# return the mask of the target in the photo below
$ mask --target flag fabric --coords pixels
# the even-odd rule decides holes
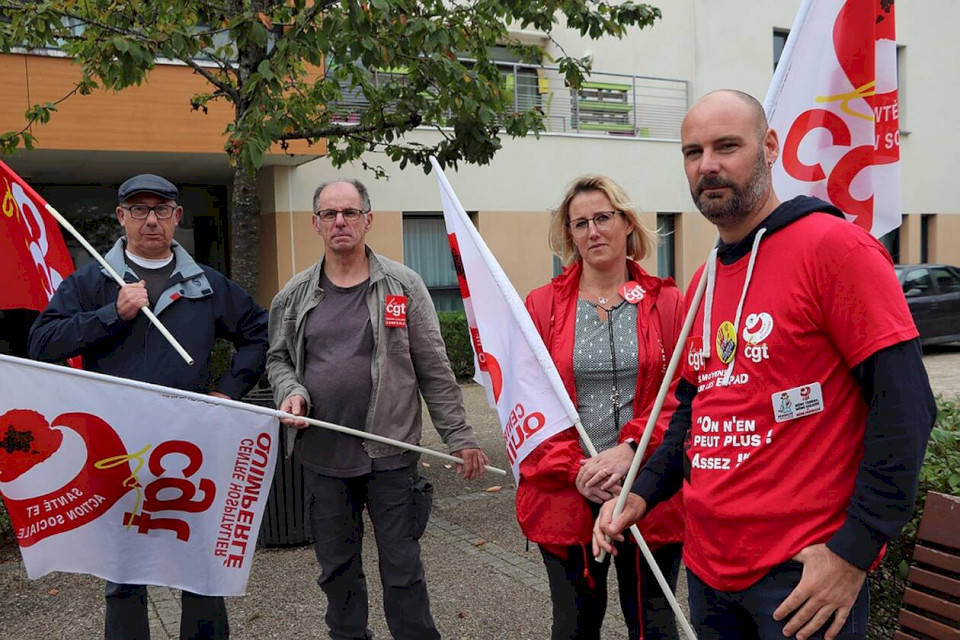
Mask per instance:
[[[275,467],[279,420],[267,410],[210,396],[0,355],[0,490],[7,508],[28,576],[34,580],[52,571],[91,574],[114,582],[168,586],[208,595],[244,595],[258,533]]]
[[[764,104],[771,127],[779,134],[781,153],[773,169],[775,191],[783,200],[798,195],[812,195],[833,203],[854,222],[879,237],[901,225],[902,214],[899,149],[899,116],[894,2],[885,0],[804,0],[787,40]]]
[[[54,292],[64,278],[74,271],[73,262],[61,235],[57,222],[47,213],[45,201],[28,185],[4,163],[0,161],[0,193],[2,197],[2,217],[3,229],[0,233],[0,273],[4,273],[6,280],[0,291],[0,309],[29,309],[41,311],[46,307]]]
[[[488,397],[499,415],[505,445],[515,480],[519,480],[519,463],[542,442],[563,430],[572,427],[578,419],[576,410],[566,392],[552,359],[516,291],[465,212],[437,161],[430,158],[438,177],[445,222],[475,355],[475,379],[487,389]]]

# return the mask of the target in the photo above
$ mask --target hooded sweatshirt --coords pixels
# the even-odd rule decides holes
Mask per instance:
[[[708,277],[704,299],[685,348],[685,367],[676,393],[679,404],[663,442],[631,489],[653,506],[683,485],[687,513],[684,564],[709,586],[722,591],[742,591],[808,546],[821,543],[855,566],[868,569],[886,541],[898,533],[911,514],[926,441],[935,417],[935,406],[920,356],[918,335],[890,261],[881,244],[857,226],[847,223],[838,210],[815,198],[799,197],[780,205],[742,241],[717,247],[688,290],[688,305],[700,277]]]

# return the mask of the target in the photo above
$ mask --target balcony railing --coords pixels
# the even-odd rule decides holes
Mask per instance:
[[[641,139],[679,140],[680,125],[688,106],[688,83],[682,80],[625,74],[592,72],[578,91],[568,87],[558,68],[512,63],[497,63],[506,79],[506,86],[513,103],[509,111],[539,110],[542,115],[546,133],[620,136]],[[337,105],[329,105],[344,122],[355,121],[366,103],[360,92],[344,86],[342,99]],[[403,82],[403,70],[387,72],[374,72],[375,82]]]

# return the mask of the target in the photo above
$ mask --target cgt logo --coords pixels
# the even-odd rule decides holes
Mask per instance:
[[[524,445],[524,443],[544,426],[546,420],[544,414],[540,412],[527,412],[522,403],[517,403],[511,412],[503,433],[509,460],[511,464],[516,460],[518,450]]]
[[[402,295],[387,295],[385,299],[385,312],[384,323],[386,327],[406,327],[407,297]]]
[[[751,314],[746,318],[742,336],[746,344],[743,351],[745,357],[757,364],[769,358],[769,352],[768,345],[762,344],[770,335],[774,327],[774,322],[772,316],[765,312]]]
[[[103,516],[130,491],[135,494],[134,508],[124,513],[122,524],[140,534],[161,530],[171,531],[180,540],[190,540],[189,523],[176,515],[207,511],[216,497],[216,484],[208,478],[194,479],[203,464],[203,453],[194,443],[176,440],[166,441],[154,447],[148,444],[138,452],[129,453],[113,427],[97,416],[81,412],[65,413],[48,422],[42,414],[32,410],[14,409],[0,416],[0,486],[20,547],[28,547],[46,538],[81,527]],[[37,491],[36,473],[31,481],[16,482],[35,468],[46,467],[49,477],[55,477],[64,460],[78,459],[77,472],[53,486]],[[137,475],[145,464],[154,478],[144,486]]]
[[[701,371],[705,366],[705,360],[703,348],[702,337],[688,338],[687,358],[686,361],[689,368],[694,371]]]

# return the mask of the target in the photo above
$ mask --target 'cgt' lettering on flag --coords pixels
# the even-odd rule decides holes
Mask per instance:
[[[878,237],[901,225],[899,122],[896,63],[895,16],[893,0],[806,0],[799,10],[764,105],[772,128],[780,134],[781,154],[773,169],[775,191],[784,199],[800,195],[815,196],[828,201],[846,213],[851,220]]]
[[[519,296],[464,211],[436,160],[432,160],[438,177],[448,238],[469,328],[476,363],[475,380],[486,388],[491,406],[497,410],[502,428],[502,436],[515,479],[519,478],[519,463],[540,444],[552,436],[573,426],[577,419],[576,410],[565,391],[554,364]]]

